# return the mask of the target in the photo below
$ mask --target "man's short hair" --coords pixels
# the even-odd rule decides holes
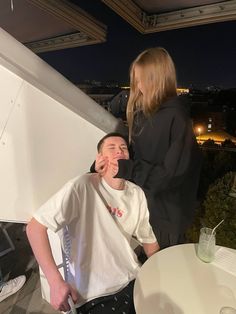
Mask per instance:
[[[98,142],[97,147],[97,151],[100,152],[103,144],[105,140],[106,139],[112,137],[119,137],[123,139],[124,139],[124,140],[128,147],[128,141],[127,137],[121,134],[121,133],[116,132],[112,132],[107,134]]]

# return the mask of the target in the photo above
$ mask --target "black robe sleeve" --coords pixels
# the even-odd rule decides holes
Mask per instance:
[[[124,178],[132,181],[144,189],[145,192],[149,191],[153,194],[174,188],[181,184],[185,178],[189,168],[194,166],[195,163],[198,164],[200,158],[196,141],[192,129],[192,124],[190,120],[185,120],[181,118],[175,117],[172,126],[170,137],[170,143],[169,148],[162,163],[161,164],[155,163],[157,164],[150,163],[142,159],[138,159],[133,162],[129,160],[119,160],[119,171],[116,177]]]

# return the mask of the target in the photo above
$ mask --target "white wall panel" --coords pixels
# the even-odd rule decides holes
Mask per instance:
[[[118,125],[117,120],[76,87],[34,54],[1,29],[0,30],[0,170],[0,220],[7,221],[24,222],[29,220],[35,210],[71,178],[88,171],[96,153],[96,145],[99,139],[107,132],[115,130]]]
[[[24,82],[13,104],[8,102],[11,112],[8,116],[7,122],[2,133],[0,149],[0,168],[1,178],[0,182],[1,200],[1,206],[0,219],[5,220],[17,220],[24,221],[29,219],[33,212],[68,180],[77,174],[81,174],[88,171],[96,153],[96,144],[99,139],[105,133],[47,95],[28,83]]]
[[[2,66],[0,66],[0,93],[1,97],[0,102],[1,102],[0,109],[0,139],[5,125],[10,114],[14,106],[15,100],[22,84],[23,80],[9,71],[8,71]],[[8,92],[11,91],[10,93]]]

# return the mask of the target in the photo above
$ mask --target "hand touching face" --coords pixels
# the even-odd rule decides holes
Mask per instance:
[[[118,164],[117,160],[122,159],[129,159],[129,154],[127,145],[124,139],[120,137],[117,137],[113,136],[115,137],[110,137],[105,139],[103,143],[99,154],[97,155],[95,167],[96,171],[102,175],[103,175],[108,171],[110,171],[113,177],[118,171]]]

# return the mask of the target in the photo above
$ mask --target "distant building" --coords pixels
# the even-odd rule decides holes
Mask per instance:
[[[233,142],[236,146],[236,137],[234,137],[224,131],[216,131],[214,132],[201,134],[196,137],[198,142],[198,143],[202,144],[208,140],[213,140],[216,144],[220,144],[224,142],[225,140],[229,140]]]
[[[104,85],[103,86],[101,82],[94,81],[90,82],[87,82],[75,85],[79,88],[96,102],[106,109],[108,109],[109,102],[110,102],[113,97],[121,91],[121,88],[114,83],[110,84]]]
[[[187,88],[177,88],[177,93],[178,95],[189,94],[189,89]]]
[[[198,115],[193,116],[193,121],[195,132],[198,136],[200,131],[201,135],[203,133],[208,133],[213,132],[219,130],[225,130],[226,128],[226,124],[225,113],[221,112],[207,111],[200,113],[198,113]]]
[[[191,104],[191,116],[196,136],[221,130],[228,132],[235,137],[236,133],[236,126],[235,122],[236,116],[236,90],[222,91],[214,87],[210,87],[205,90],[182,88],[177,88],[177,94],[180,95],[186,94],[189,99]],[[129,86],[125,87],[120,86],[115,82],[109,82],[105,84],[98,81],[86,81],[76,85],[84,92],[104,108],[112,113],[115,117],[120,118],[125,121],[126,119],[126,109],[129,96]]]
[[[236,136],[236,89],[226,90],[222,90],[214,89],[209,91],[209,89],[204,91],[196,90],[191,90],[189,94],[189,98],[191,99],[191,116],[193,120],[193,123],[196,134],[197,135],[209,132],[214,132],[219,130],[223,130],[232,135],[232,136]]]

